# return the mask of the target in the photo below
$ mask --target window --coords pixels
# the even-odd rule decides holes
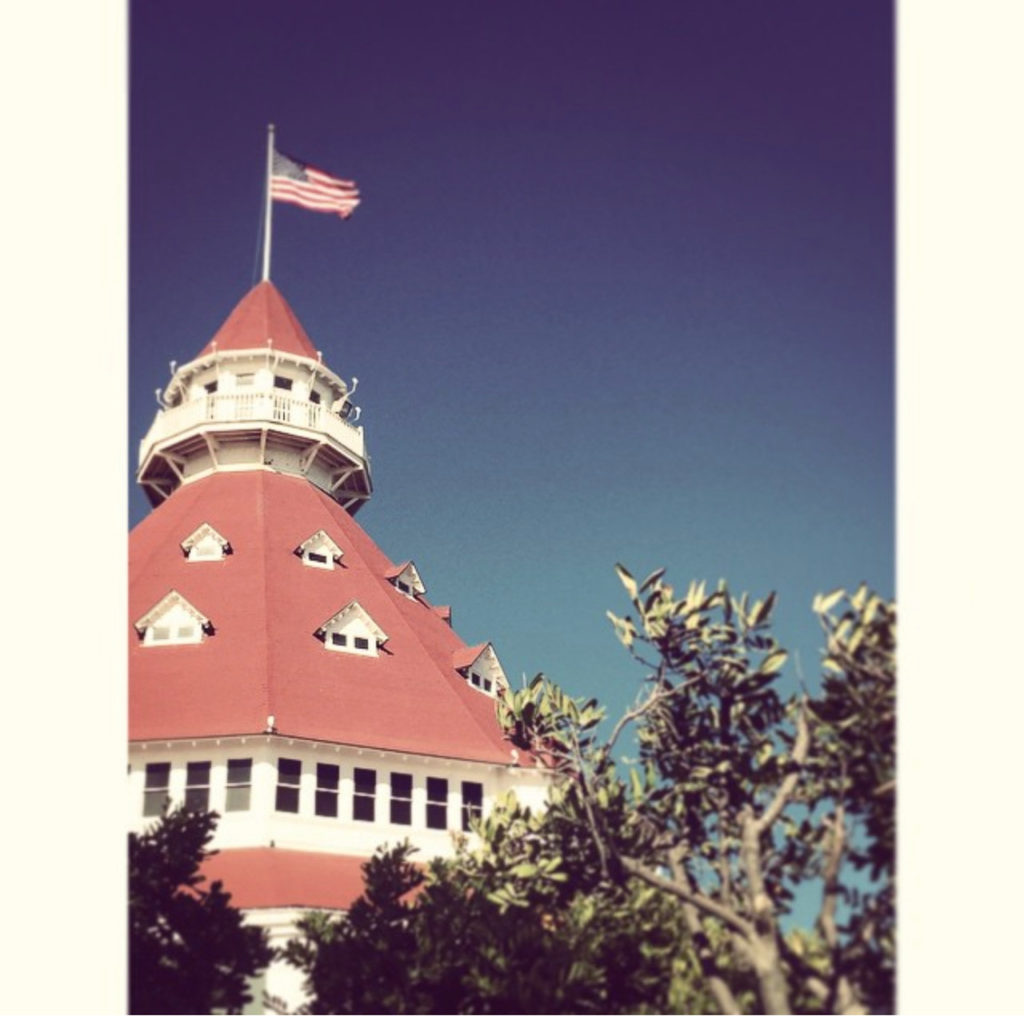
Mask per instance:
[[[207,811],[209,806],[209,793],[211,764],[208,760],[203,762],[187,762],[186,772],[185,809],[192,811]]]
[[[245,811],[250,809],[252,773],[252,759],[229,759],[227,763],[227,781],[225,805],[225,811]]]
[[[493,689],[493,681],[489,678],[483,677],[474,671],[470,675],[470,682],[474,687],[479,688],[488,693],[491,693]]]
[[[469,831],[473,820],[482,817],[483,791],[482,783],[468,781],[462,781],[462,831]]]
[[[241,373],[236,376],[236,387],[249,387],[254,385],[254,373]]]
[[[317,763],[317,787],[315,801],[315,815],[326,817],[337,817],[338,813],[339,780],[340,770],[338,765],[323,763]]]
[[[204,384],[204,388],[207,394],[213,394],[217,392],[218,388],[218,384],[217,380]]]
[[[319,392],[311,390],[309,397],[310,401],[314,404],[321,404],[321,396]]]
[[[447,815],[448,781],[442,778],[427,777],[427,799],[426,822],[428,828],[443,830],[447,828]]]
[[[343,552],[336,542],[321,529],[309,537],[295,549],[295,553],[300,557],[304,564],[314,567],[333,569],[336,562],[340,562]]]
[[[494,696],[505,681],[504,672],[490,642],[481,645],[458,650],[453,655],[453,666],[466,680],[470,686],[486,694]]]
[[[203,523],[184,540],[180,545],[185,556],[190,561],[220,560],[232,552],[229,542],[208,523]]]
[[[293,386],[293,379],[275,375],[274,377],[273,384],[275,388],[290,391]]]
[[[390,821],[394,824],[410,825],[412,813],[412,776],[408,774],[391,772],[391,783]]]
[[[145,646],[158,646],[202,643],[204,633],[213,634],[213,627],[209,620],[175,591],[171,591],[134,625]]]
[[[164,804],[168,799],[169,780],[170,774],[170,763],[166,762],[147,763],[145,773],[145,784],[143,810],[143,816],[153,816],[161,814]]]
[[[324,621],[313,634],[331,651],[353,653],[377,657],[381,646],[387,641],[388,636],[358,602],[353,600],[331,617]]]
[[[154,626],[151,630],[150,643],[160,642],[175,643],[193,643],[197,641],[197,628],[193,625],[188,624],[174,627],[164,626]]]
[[[375,813],[376,771],[371,769],[355,768],[354,779],[353,819],[363,821],[374,821]]]
[[[426,590],[418,571],[412,561],[408,561],[396,566],[385,573],[385,577],[402,593],[411,598],[424,595]]]
[[[278,759],[278,778],[275,807],[277,811],[299,813],[299,787],[301,775],[301,761],[282,757]]]

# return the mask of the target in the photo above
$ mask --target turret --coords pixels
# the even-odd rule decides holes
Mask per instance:
[[[356,380],[349,384],[327,367],[285,300],[269,280],[257,284],[240,302],[196,358],[180,366],[172,363],[171,383],[157,396],[160,409],[140,446],[138,481],[155,506],[184,484],[216,472],[264,469],[305,477],[353,515],[372,494],[372,483],[362,427],[355,424],[359,411],[351,402]]]

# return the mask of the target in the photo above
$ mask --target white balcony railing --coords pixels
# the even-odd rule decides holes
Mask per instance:
[[[288,425],[325,434],[362,458],[365,457],[363,430],[348,423],[321,405],[280,392],[247,391],[231,393],[214,393],[161,411],[142,443],[143,448],[206,423],[224,423],[248,421],[263,421]]]

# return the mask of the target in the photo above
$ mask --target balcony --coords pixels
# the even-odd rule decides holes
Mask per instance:
[[[141,458],[145,458],[146,450],[169,439],[209,424],[215,430],[224,424],[256,422],[314,432],[319,436],[326,436],[361,459],[365,459],[363,428],[347,423],[324,406],[277,391],[246,391],[209,394],[160,411],[141,445]]]

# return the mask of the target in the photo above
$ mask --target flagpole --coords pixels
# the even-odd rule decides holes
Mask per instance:
[[[272,220],[271,179],[273,169],[274,135],[275,128],[273,124],[268,124],[266,172],[265,203],[264,242],[262,281],[269,281],[270,265],[271,239]]]

